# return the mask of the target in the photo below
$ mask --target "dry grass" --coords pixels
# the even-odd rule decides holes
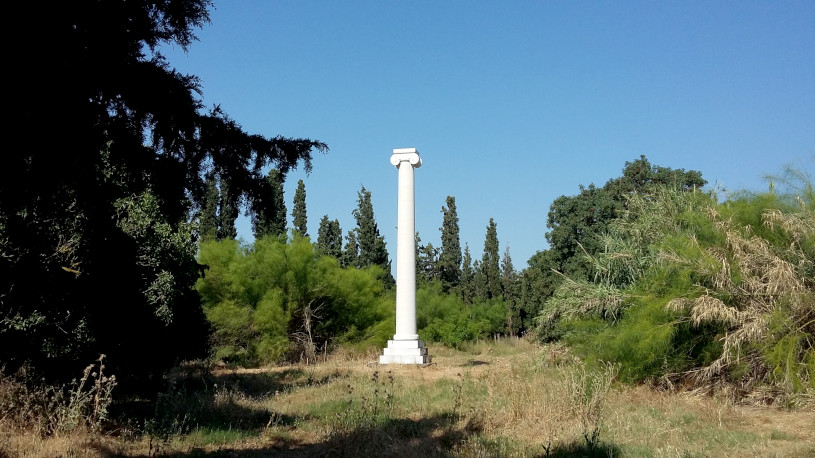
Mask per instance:
[[[468,346],[463,352],[431,346],[434,363],[427,366],[381,366],[375,363],[376,354],[339,353],[314,366],[269,367],[262,370],[220,370],[213,375],[212,397],[206,414],[220,419],[188,430],[161,441],[145,436],[127,440],[83,430],[69,436],[43,436],[20,429],[0,429],[0,456],[143,456],[153,454],[179,456],[506,456],[706,456],[811,456],[815,451],[815,411],[811,408],[792,412],[766,408],[744,408],[707,395],[669,393],[644,386],[632,387],[604,384],[611,374],[588,373],[559,347],[540,347],[523,340],[486,341]],[[596,428],[596,443],[590,447],[586,435]]]

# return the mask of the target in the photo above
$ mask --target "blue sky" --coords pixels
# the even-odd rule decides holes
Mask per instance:
[[[354,227],[353,212],[361,185],[370,190],[377,222],[393,259],[396,245],[397,170],[388,162],[393,148],[417,147],[424,163],[416,172],[416,227],[424,243],[440,246],[441,209],[448,194],[456,197],[462,244],[468,243],[475,260],[481,257],[488,219],[496,220],[501,253],[509,245],[514,265],[520,270],[532,254],[545,248],[547,208],[557,196],[577,194],[579,184],[601,184],[620,175],[625,163],[644,154],[654,165],[700,170],[713,188],[766,190],[763,174],[777,172],[786,164],[815,169],[815,1],[766,1],[512,1],[340,1],[216,1],[210,24],[203,28],[186,54],[176,47],[162,50],[174,68],[201,77],[205,106],[219,105],[249,132],[270,136],[307,137],[327,142],[331,152],[315,156],[313,173],[292,172],[287,178],[286,199],[289,211],[298,179],[305,179],[309,230],[314,238],[322,215],[339,220],[344,233]],[[239,236],[251,241],[251,227],[243,217],[239,222]]]

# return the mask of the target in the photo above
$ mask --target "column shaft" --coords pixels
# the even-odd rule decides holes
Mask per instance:
[[[414,167],[409,161],[401,161],[398,167],[398,215],[397,238],[396,332],[393,340],[418,340],[416,325],[416,293],[415,242]]]

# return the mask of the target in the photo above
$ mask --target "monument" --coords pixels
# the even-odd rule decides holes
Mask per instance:
[[[416,309],[415,218],[414,187],[414,170],[423,164],[416,148],[394,149],[390,161],[398,170],[398,213],[397,236],[396,305],[396,332],[379,358],[380,364],[426,364],[431,362],[431,357],[417,333]]]

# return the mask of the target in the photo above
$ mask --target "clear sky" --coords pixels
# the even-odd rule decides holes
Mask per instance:
[[[416,172],[416,228],[424,242],[440,246],[441,209],[448,194],[456,198],[462,245],[469,244],[474,259],[480,259],[489,218],[496,220],[501,254],[508,245],[516,268],[521,269],[532,254],[547,247],[545,238],[547,210],[557,196],[577,194],[579,184],[601,184],[620,175],[625,163],[644,154],[654,165],[700,170],[713,188],[766,190],[763,174],[777,172],[786,164],[815,169],[815,1],[416,1],[216,1],[210,24],[203,28],[186,55],[175,47],[161,50],[179,71],[200,76],[206,107],[218,104],[249,132],[270,136],[306,137],[327,142],[331,152],[315,156],[313,173],[292,172],[287,178],[286,198],[289,214],[298,178],[306,182],[309,233],[315,238],[322,215],[339,220],[344,234],[355,226],[352,214],[361,185],[370,190],[378,225],[394,260],[396,241],[397,170],[388,162],[393,148],[416,147],[424,162]],[[250,224],[242,217],[238,234],[249,242],[252,238]]]

